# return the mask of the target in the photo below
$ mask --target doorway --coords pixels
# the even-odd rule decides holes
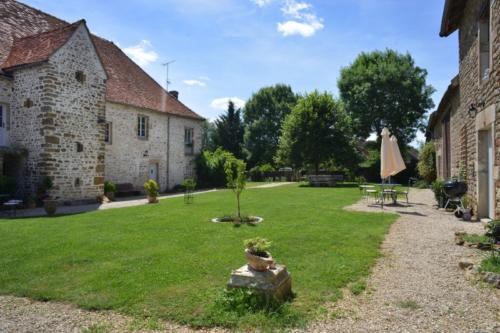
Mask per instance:
[[[155,182],[159,183],[158,174],[158,163],[150,163],[149,168],[149,179],[152,180],[157,181]]]
[[[495,190],[493,173],[494,167],[494,145],[492,125],[488,129],[478,131],[478,209],[478,216],[481,218],[489,218],[493,219],[495,216]]]
[[[0,105],[0,146],[9,146],[8,123],[8,110],[6,106],[1,104]]]

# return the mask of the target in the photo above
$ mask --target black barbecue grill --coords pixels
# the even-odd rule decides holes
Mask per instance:
[[[444,183],[443,188],[445,194],[447,198],[447,203],[446,201],[445,210],[450,203],[455,203],[460,209],[464,209],[461,198],[467,193],[468,188],[466,182],[455,180],[449,180]]]

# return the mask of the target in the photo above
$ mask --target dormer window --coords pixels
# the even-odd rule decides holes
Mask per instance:
[[[480,73],[479,73],[481,81],[489,79],[490,69],[491,56],[490,33],[490,1],[486,1],[483,9],[480,16],[479,23],[479,65]]]

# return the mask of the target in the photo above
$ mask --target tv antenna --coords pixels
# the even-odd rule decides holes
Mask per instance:
[[[177,60],[172,60],[167,62],[162,64],[162,65],[166,67],[166,91],[169,92],[169,86],[171,83],[171,81],[169,79],[169,69],[170,65],[176,61]]]

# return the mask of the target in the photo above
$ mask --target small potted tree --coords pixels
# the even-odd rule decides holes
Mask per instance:
[[[144,188],[147,195],[148,202],[151,203],[158,203],[159,189],[159,187],[156,181],[150,179],[144,184]]]
[[[256,271],[265,271],[271,268],[275,268],[275,262],[271,255],[268,251],[272,243],[263,238],[257,237],[258,238],[248,239],[244,241],[245,249],[245,254],[248,264],[250,268]]]
[[[467,222],[471,221],[472,217],[472,213],[471,202],[472,201],[470,197],[466,195],[462,200],[463,207],[462,212],[462,220]]]
[[[116,190],[116,186],[113,182],[109,181],[106,181],[104,184],[104,193],[107,198],[112,201],[114,201],[115,197]]]
[[[44,176],[41,180],[38,190],[38,196],[41,201],[46,212],[49,216],[55,215],[57,208],[57,198],[52,198],[48,192],[53,188],[53,183],[51,177]]]

